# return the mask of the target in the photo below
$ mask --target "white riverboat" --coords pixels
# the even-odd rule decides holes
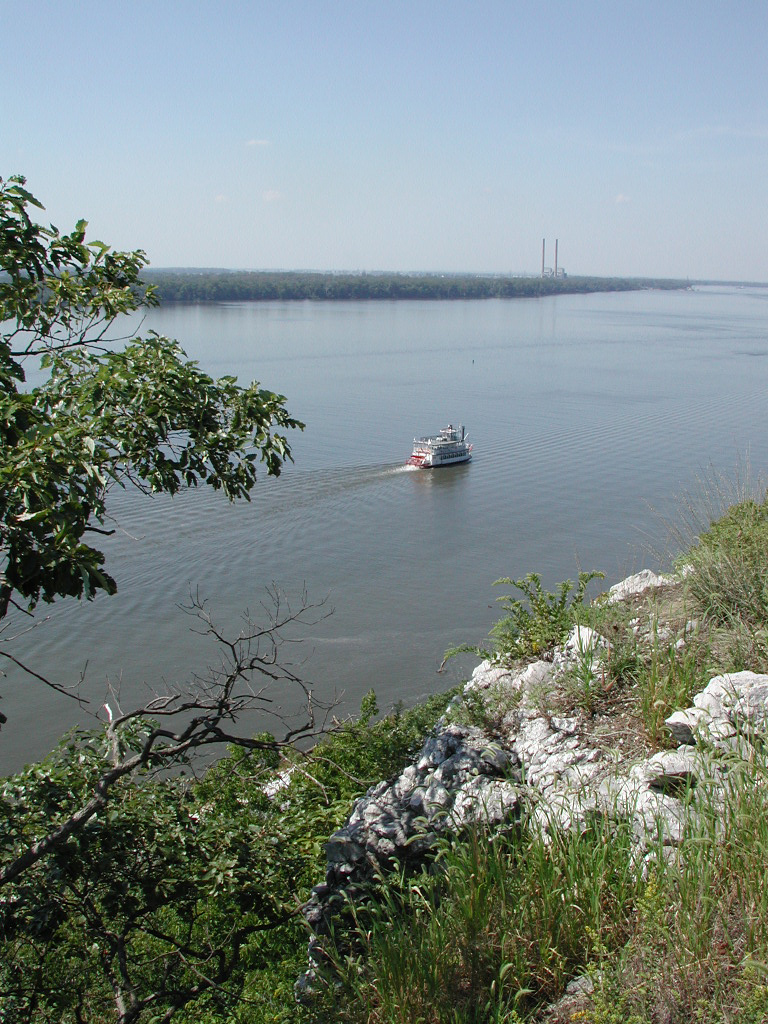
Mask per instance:
[[[449,424],[446,428],[441,429],[439,435],[415,438],[413,450],[408,462],[412,465],[422,468],[430,468],[470,461],[473,446],[468,443],[464,426],[455,427]]]

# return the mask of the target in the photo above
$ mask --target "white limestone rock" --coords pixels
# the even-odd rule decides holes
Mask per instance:
[[[768,726],[768,675],[745,671],[714,676],[704,689],[694,697],[693,707],[673,713],[665,721],[677,743],[690,745],[701,741],[722,749],[734,749],[740,736],[748,736],[756,731],[765,731]]]
[[[670,585],[675,582],[674,577],[659,575],[650,570],[645,569],[624,579],[610,588],[605,603],[612,604],[644,593],[648,590]]]
[[[509,819],[520,804],[519,788],[516,783],[502,779],[485,780],[480,777],[466,782],[456,794],[450,814],[452,826],[458,828],[471,824],[493,821],[501,822]]]
[[[564,643],[555,649],[553,659],[553,665],[555,673],[566,671],[585,659],[592,659],[593,665],[599,664],[600,654],[609,650],[609,644],[603,636],[588,626],[575,626]]]
[[[518,670],[511,670],[485,659],[476,667],[464,688],[465,693],[489,691],[498,699],[502,699],[506,695],[523,697],[534,689],[546,684],[553,672],[552,663],[544,660],[538,660]]]

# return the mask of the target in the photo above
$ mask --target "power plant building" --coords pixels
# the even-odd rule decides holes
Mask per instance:
[[[546,239],[542,239],[542,251],[541,274],[541,278],[564,278],[567,276],[564,268],[558,267],[558,238],[555,242],[554,267],[546,267]]]

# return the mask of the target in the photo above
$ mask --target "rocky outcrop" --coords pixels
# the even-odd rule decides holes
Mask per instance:
[[[607,604],[615,603],[649,591],[671,585],[675,582],[673,577],[659,575],[650,570],[646,569],[628,577],[611,587],[607,596]]]
[[[354,900],[376,872],[397,863],[418,861],[447,829],[456,832],[472,823],[500,824],[517,821],[524,814],[547,830],[577,827],[594,814],[620,816],[631,821],[640,866],[651,845],[657,850],[659,836],[670,857],[678,845],[691,807],[690,796],[703,779],[716,788],[720,769],[712,754],[727,753],[747,757],[753,737],[768,724],[768,676],[745,672],[715,677],[695,699],[693,707],[671,715],[667,722],[675,748],[627,763],[615,745],[602,742],[587,711],[555,714],[551,697],[567,680],[585,687],[600,676],[602,661],[610,652],[608,641],[585,627],[575,629],[550,660],[535,661],[517,672],[485,660],[475,669],[461,699],[456,699],[414,760],[395,780],[379,783],[357,801],[346,824],[328,841],[326,878],[313,892],[303,911],[314,935],[309,948],[311,968],[296,985],[300,999],[310,992],[332,919],[347,900]],[[639,574],[610,591],[624,600],[647,589],[667,586],[669,581],[653,574]]]
[[[315,936],[309,944],[310,962],[315,966],[323,962],[322,937],[328,933],[332,917],[370,881],[375,872],[399,862],[419,861],[445,830],[457,830],[473,822],[500,823],[515,816],[519,805],[520,764],[514,751],[489,737],[477,726],[443,722],[425,743],[416,761],[392,782],[382,782],[370,789],[355,805],[347,823],[331,837],[326,845],[327,866],[325,882],[315,887],[303,913]],[[297,991],[300,995],[312,984],[314,968],[298,982]]]
[[[723,751],[748,753],[747,746],[754,732],[766,732],[768,700],[768,676],[747,671],[713,677],[704,690],[694,698],[693,707],[672,714],[667,720],[667,725],[678,745],[701,743]]]

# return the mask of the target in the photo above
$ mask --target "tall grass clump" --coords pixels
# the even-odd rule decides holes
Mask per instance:
[[[590,1019],[595,1024],[655,1024],[661,1020],[697,1024],[762,1024],[768,1021],[768,889],[765,884],[765,866],[768,861],[768,764],[763,754],[750,763],[733,757],[725,765],[713,766],[711,775],[691,794],[683,839],[672,857],[658,859],[637,902],[634,929],[629,943],[603,976]],[[619,1007],[622,1015],[612,1016]]]
[[[637,677],[637,690],[640,714],[650,741],[657,746],[666,746],[671,738],[664,721],[672,712],[690,705],[694,695],[706,684],[703,676],[702,659],[705,649],[695,637],[679,646],[672,640],[661,638],[657,623],[653,631],[644,669]]]
[[[706,612],[719,626],[731,626],[735,621],[747,626],[763,628],[768,620],[768,500],[759,501],[749,500],[736,504],[699,536],[699,542],[686,557],[689,592]]]
[[[422,1024],[508,1022],[523,1020],[562,991],[567,981],[626,943],[640,884],[632,860],[630,830],[598,817],[582,832],[556,832],[548,838],[539,826],[523,826],[519,832],[494,832],[478,827],[459,838],[442,840],[436,861],[410,879],[403,875],[381,880],[377,899],[355,909],[356,953],[338,957],[336,968],[342,987],[327,998],[334,1004],[326,1019],[363,1024]]]
[[[742,462],[731,478],[712,469],[699,480],[697,488],[679,498],[675,523],[667,523],[671,545],[684,554],[676,556],[675,565],[683,574],[693,609],[705,618],[706,627],[716,641],[711,647],[715,667],[720,671],[747,669],[764,672],[768,666],[768,506],[764,479],[753,479],[748,462]]]
[[[714,637],[714,648],[720,666],[724,671],[745,669],[768,671],[768,500],[764,497],[760,500],[749,499],[734,505],[699,535],[698,542],[681,561],[685,568],[686,588],[696,609],[703,615]]]
[[[761,475],[755,476],[748,458],[741,458],[732,472],[719,471],[713,466],[698,474],[693,486],[677,497],[673,519],[661,516],[661,525],[666,529],[668,546],[666,552],[655,552],[663,560],[676,560],[681,552],[686,552],[697,545],[699,537],[735,507],[750,502],[761,502],[768,483]]]

